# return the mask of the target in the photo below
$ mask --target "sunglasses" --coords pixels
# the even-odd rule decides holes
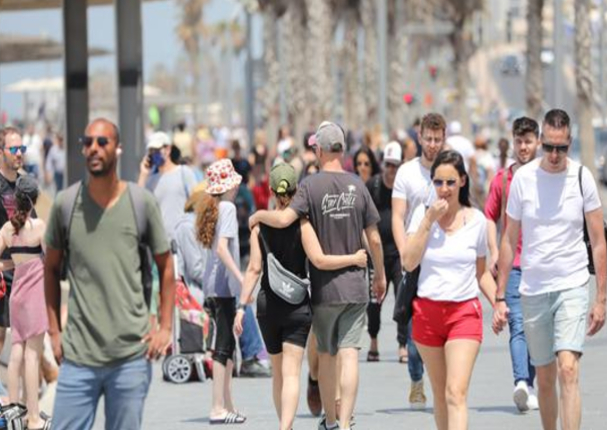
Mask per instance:
[[[16,155],[20,150],[21,154],[25,154],[27,150],[27,146],[23,145],[20,146],[8,147],[5,148],[11,153],[9,154]]]
[[[441,179],[434,179],[433,182],[434,186],[438,188],[438,187],[442,187],[445,183],[447,186],[447,187],[451,188],[455,186],[457,181],[454,179],[443,180]]]
[[[542,143],[542,150],[547,153],[552,153],[556,150],[558,154],[564,154],[568,152],[569,146],[570,145],[558,145],[547,143]]]
[[[104,147],[108,144],[110,140],[108,137],[102,136],[95,137],[93,136],[83,136],[79,138],[79,140],[80,144],[86,147],[91,147],[93,143],[96,139],[98,145],[102,147]]]

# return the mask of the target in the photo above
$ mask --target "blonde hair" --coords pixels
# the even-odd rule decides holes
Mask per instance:
[[[196,219],[196,237],[198,241],[202,243],[203,247],[207,248],[211,248],[215,237],[215,231],[219,216],[219,206],[220,196],[215,196],[205,193],[203,193],[202,199],[195,205]]]

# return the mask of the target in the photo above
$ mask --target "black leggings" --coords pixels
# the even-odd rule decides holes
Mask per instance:
[[[236,310],[236,299],[232,297],[226,298],[212,297],[205,300],[204,306],[213,322],[214,328],[212,335],[211,347],[212,351],[212,359],[225,366],[230,359],[232,361],[236,345],[233,331],[233,327]]]
[[[382,304],[373,301],[374,296],[371,290],[374,270],[370,264],[369,269],[369,284],[371,300],[367,308],[368,326],[368,333],[372,339],[377,338],[381,324],[381,312]],[[395,298],[397,290],[400,286],[403,277],[401,265],[399,256],[390,257],[388,256],[384,258],[384,265],[386,276],[386,281],[387,287],[392,282]],[[400,346],[405,346],[407,342],[407,325],[397,324],[397,340]]]

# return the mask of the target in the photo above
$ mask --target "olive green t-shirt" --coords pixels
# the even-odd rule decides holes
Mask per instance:
[[[127,188],[111,208],[102,208],[90,197],[87,187],[83,186],[74,208],[69,239],[69,262],[68,279],[70,283],[70,292],[68,304],[68,321],[63,333],[63,350],[65,359],[80,365],[98,367],[142,356],[146,350],[146,345],[141,343],[141,339],[149,330],[149,311],[144,298],[135,214]],[[149,225],[149,245],[153,254],[158,255],[170,251],[159,208],[152,194],[144,191]],[[57,197],[52,208],[45,239],[49,248],[64,249],[64,242],[61,216],[61,203],[64,196],[61,192]]]

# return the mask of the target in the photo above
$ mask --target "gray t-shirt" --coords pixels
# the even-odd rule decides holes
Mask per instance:
[[[218,221],[215,228],[215,234],[214,241],[210,249],[204,248],[204,259],[205,263],[203,279],[202,281],[205,297],[237,297],[240,293],[241,286],[238,281],[222,262],[217,253],[217,245],[219,238],[224,237],[228,239],[228,247],[231,255],[238,266],[240,264],[240,260],[238,230],[238,225],[236,213],[236,207],[233,202],[224,201],[219,202],[219,211]]]
[[[101,367],[143,355],[147,346],[140,341],[149,330],[149,310],[145,302],[140,268],[140,257],[138,249],[138,236],[134,210],[126,189],[111,208],[102,208],[93,200],[84,185],[76,202],[72,219],[69,240],[69,262],[68,278],[71,285],[68,306],[69,310],[67,325],[63,333],[63,348],[65,358],[79,365]],[[158,255],[170,251],[158,206],[150,192],[144,192],[149,225],[149,243],[153,254]],[[65,248],[61,210],[64,193],[59,193],[51,210],[45,238],[48,247],[59,250]]]
[[[175,227],[184,213],[185,204],[197,182],[194,172],[188,166],[179,166],[169,172],[152,174],[146,182],[146,188],[152,192],[158,201],[161,211],[165,229],[170,241],[174,238]]]
[[[345,172],[320,172],[303,180],[290,206],[298,215],[309,219],[318,237],[324,253],[328,255],[345,255],[352,254],[363,248],[362,235],[364,229],[380,222],[380,216],[365,185],[358,176]],[[312,291],[312,304],[324,304],[366,303],[369,297],[368,286],[364,269],[355,266],[335,271],[320,271],[310,264]]]

